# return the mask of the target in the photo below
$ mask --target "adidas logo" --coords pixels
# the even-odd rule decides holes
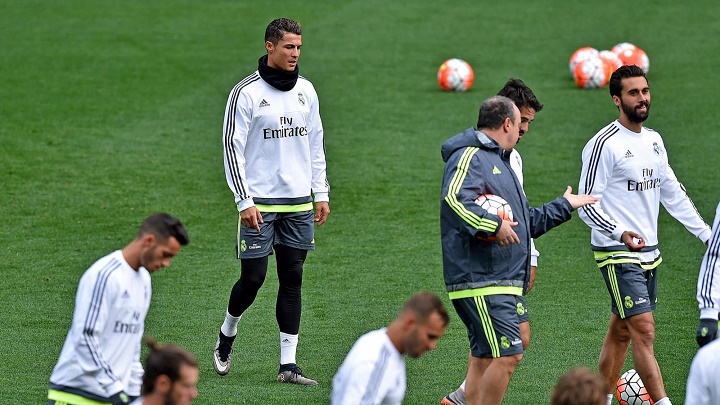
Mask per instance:
[[[498,166],[494,166],[493,169],[492,173],[495,174],[501,174],[501,171],[496,167]]]
[[[282,343],[290,343],[289,339],[286,338],[282,340]]]
[[[630,150],[626,150],[628,151],[624,154],[624,158],[631,158],[635,156],[631,153],[631,151]]]
[[[122,296],[122,298],[130,298],[130,296],[127,290],[125,290]]]
[[[263,98],[259,105],[260,108],[265,107],[267,107],[271,105],[264,99]]]

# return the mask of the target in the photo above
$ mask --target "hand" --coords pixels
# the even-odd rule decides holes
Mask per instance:
[[[574,210],[585,205],[592,204],[597,202],[597,198],[591,195],[584,194],[580,195],[576,195],[572,194],[572,187],[568,186],[563,196],[571,205]]]
[[[626,246],[629,250],[633,252],[637,252],[646,246],[644,239],[641,235],[635,232],[631,231],[625,231],[621,236],[621,240]]]
[[[318,226],[322,226],[326,221],[329,215],[330,211],[328,202],[315,202],[315,215],[314,220]]]
[[[530,292],[534,285],[536,277],[536,266],[531,266],[530,269],[530,276],[527,288],[525,292],[526,294]]]
[[[260,229],[259,224],[264,222],[261,214],[255,205],[247,208],[240,213],[242,224],[249,228],[256,229],[259,233]]]
[[[497,242],[500,246],[505,246],[513,244],[520,243],[519,238],[512,228],[518,225],[518,223],[505,220],[503,220],[497,232],[495,237]]]
[[[717,336],[718,328],[718,319],[703,319],[701,318],[697,329],[696,336],[696,340],[700,347],[702,347],[707,344],[714,340]]]
[[[124,405],[128,404],[135,399],[133,398],[128,395],[123,391],[121,391],[117,393],[108,398],[109,402],[114,405]]]

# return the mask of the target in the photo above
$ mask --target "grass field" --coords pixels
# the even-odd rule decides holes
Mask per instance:
[[[663,134],[673,167],[707,221],[711,221],[718,198],[719,171],[712,166],[720,151],[716,135],[716,67],[720,65],[718,2],[699,0],[688,5],[672,1],[635,2],[516,1],[396,2],[375,0],[250,2],[246,1],[0,1],[0,253],[2,273],[0,292],[0,404],[45,404],[47,382],[69,327],[77,281],[94,260],[128,243],[143,218],[154,211],[167,211],[183,219],[193,240],[168,269],[153,275],[154,296],[145,332],[160,341],[179,343],[201,359],[200,404],[327,404],[333,374],[358,335],[389,323],[406,297],[423,288],[444,295],[437,214],[443,164],[438,151],[443,140],[475,123],[480,102],[497,91],[510,76],[525,79],[546,106],[519,147],[524,159],[526,191],[533,206],[549,200],[578,183],[583,145],[597,130],[618,116],[606,90],[576,90],[566,66],[570,54],[583,45],[605,50],[620,42],[634,42],[649,53],[653,109],[647,125]],[[303,23],[302,74],[312,80],[320,96],[331,188],[331,218],[316,234],[317,249],[306,262],[299,364],[322,384],[308,388],[275,384],[279,351],[274,306],[277,279],[272,270],[255,303],[242,319],[231,374],[222,378],[213,373],[210,356],[239,265],[233,254],[237,211],[224,179],[220,138],[225,101],[232,86],[255,69],[264,50],[262,37],[268,21],[283,15]],[[576,364],[595,368],[609,313],[609,299],[589,249],[589,229],[577,218],[536,241],[542,254],[536,287],[529,296],[533,341],[511,382],[505,404],[546,404],[557,377]],[[690,361],[696,350],[695,283],[704,246],[662,211],[660,231],[665,263],[661,266],[656,351],[671,400],[681,405]],[[433,404],[464,379],[468,343],[464,327],[453,311],[451,323],[437,350],[408,363],[407,404]],[[438,66],[450,56],[465,59],[475,67],[476,85],[465,94],[442,93],[434,80]]]

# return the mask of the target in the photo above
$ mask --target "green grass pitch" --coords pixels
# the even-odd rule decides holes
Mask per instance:
[[[673,167],[707,221],[711,221],[718,198],[716,114],[718,50],[717,2],[701,0],[685,5],[675,1],[631,2],[517,1],[395,2],[375,0],[317,1],[177,1],[0,0],[0,303],[0,404],[45,404],[47,383],[71,321],[76,285],[83,271],[96,259],[128,243],[144,216],[162,209],[180,217],[188,227],[192,241],[169,268],[153,276],[154,293],[146,332],[162,342],[175,342],[188,348],[202,360],[198,404],[327,404],[333,375],[357,336],[389,323],[407,296],[421,289],[439,292],[449,306],[442,279],[438,218],[442,163],[438,149],[446,138],[474,124],[480,102],[497,91],[509,77],[522,77],[545,105],[519,148],[524,158],[526,191],[533,206],[563,194],[566,185],[578,186],[581,147],[597,130],[618,116],[606,90],[578,90],[566,67],[570,54],[583,45],[605,50],[620,42],[633,42],[649,53],[653,109],[647,125],[663,133]],[[241,322],[231,374],[222,378],[214,373],[210,357],[231,288],[240,271],[232,249],[237,215],[223,172],[221,132],[225,103],[231,87],[253,70],[264,51],[262,37],[267,23],[277,17],[290,17],[304,24],[301,73],[313,82],[319,94],[326,137],[332,215],[316,235],[317,249],[308,256],[304,284],[304,308],[298,359],[305,372],[321,382],[316,388],[275,384],[279,351],[274,309],[277,280],[272,264],[265,286]],[[595,367],[609,315],[609,299],[589,249],[589,231],[578,217],[536,241],[541,254],[537,285],[529,296],[533,341],[511,382],[504,404],[546,404],[557,377],[574,365]],[[682,404],[690,361],[696,350],[695,282],[704,247],[663,210],[659,229],[665,261],[661,267],[656,352],[671,400]],[[407,404],[434,404],[464,379],[468,346],[464,326],[452,310],[451,324],[436,350],[417,360],[408,360]],[[442,93],[436,82],[436,69],[451,56],[467,60],[475,68],[475,87],[463,94]]]

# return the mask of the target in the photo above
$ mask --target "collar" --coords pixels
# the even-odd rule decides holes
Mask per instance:
[[[281,91],[288,91],[293,89],[299,77],[299,67],[296,66],[295,70],[291,72],[276,69],[267,65],[268,55],[263,55],[258,62],[258,71],[262,79],[275,88]]]

